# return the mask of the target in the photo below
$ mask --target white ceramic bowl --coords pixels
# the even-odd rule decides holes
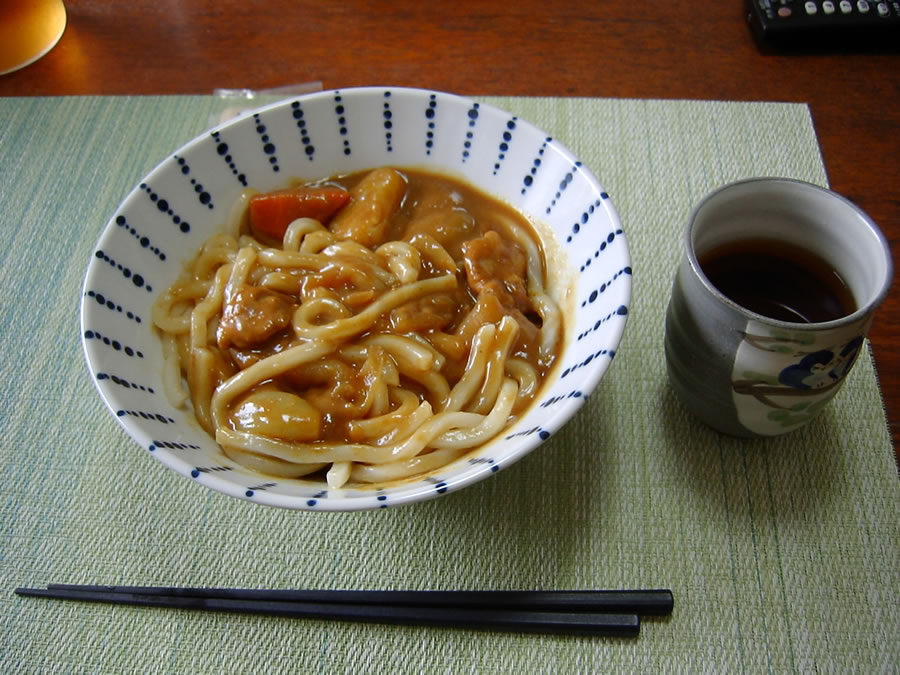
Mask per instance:
[[[611,200],[597,179],[566,148],[530,123],[504,111],[451,94],[415,89],[366,87],[309,94],[267,106],[208,131],[164,159],[120,204],[100,237],[86,272],[81,309],[83,345],[88,367],[101,397],[126,432],[152,457],[197,484],[259,504],[307,510],[358,510],[412,503],[457,490],[501,470],[540,445],[576,413],[606,371],[622,339],[631,296],[631,262],[626,239]],[[383,165],[424,167],[454,175],[509,203],[552,230],[556,241],[545,244],[557,272],[570,280],[565,342],[558,366],[530,411],[498,438],[437,472],[393,485],[330,490],[320,482],[276,479],[253,473],[228,459],[194,420],[193,413],[172,407],[162,391],[160,342],[151,330],[150,309],[154,298],[173,283],[185,263],[223,222],[239,192],[247,186],[267,190],[285,186],[291,177],[316,178]],[[135,453],[135,466],[149,460]]]

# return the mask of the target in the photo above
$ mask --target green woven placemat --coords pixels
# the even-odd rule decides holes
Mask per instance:
[[[769,671],[886,672],[900,664],[900,498],[900,488],[873,364],[866,352],[829,410],[810,426],[789,436],[763,442],[729,439],[704,428],[686,414],[667,385],[662,347],[664,314],[688,210],[709,190],[730,180],[759,175],[782,175],[824,184],[826,177],[808,108],[797,104],[510,98],[485,99],[537,124],[564,143],[601,178],[622,218],[633,254],[635,296],[624,342],[609,372],[575,420],[531,456],[482,483],[421,505],[354,514],[288,512],[226,498],[165,470],[122,433],[95,393],[81,354],[78,319],[82,277],[101,228],[130,188],[173,150],[202,131],[223,103],[210,97],[0,99],[0,312],[0,579],[0,672],[426,672]],[[12,588],[51,582],[330,588],[454,589],[670,587],[677,601],[672,617],[646,621],[639,640],[563,637],[340,623],[53,602],[15,597]]]

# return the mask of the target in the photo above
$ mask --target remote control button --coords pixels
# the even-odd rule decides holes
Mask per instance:
[[[780,18],[787,18],[792,15],[792,11],[790,7],[786,6],[782,6],[778,8],[777,13]]]
[[[816,5],[812,0],[808,0],[804,6],[807,15],[814,15],[817,13],[818,9]]]
[[[889,12],[888,6],[886,2],[880,2],[877,6],[877,11],[880,16],[888,16]]]
[[[834,3],[829,0],[825,0],[822,6],[823,12],[827,15],[833,14],[835,11],[835,7]]]
[[[852,3],[848,0],[841,0],[839,5],[842,13],[844,14],[848,14],[852,12]]]
[[[857,8],[860,13],[866,13],[869,11],[870,7],[869,3],[865,0],[858,0],[857,4]]]

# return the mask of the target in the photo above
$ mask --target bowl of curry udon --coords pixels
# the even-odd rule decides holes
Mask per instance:
[[[214,128],[169,155],[130,192],[111,217],[97,243],[84,282],[81,316],[84,353],[97,390],[118,422],[145,452],[192,482],[249,502],[295,509],[337,511],[390,507],[451,493],[502,470],[542,444],[576,414],[608,368],[622,338],[631,296],[631,263],[626,239],[610,197],[588,168],[554,138],[513,114],[457,95],[416,89],[368,87],[308,94],[260,108]]]

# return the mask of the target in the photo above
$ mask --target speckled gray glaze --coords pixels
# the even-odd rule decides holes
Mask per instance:
[[[682,402],[705,423],[718,430],[736,436],[773,436],[799,428],[816,417],[838,391],[862,347],[874,312],[888,292],[893,274],[890,250],[882,232],[864,212],[841,196],[823,188],[791,179],[761,178],[732,183],[711,193],[691,212],[684,240],[685,252],[678,268],[666,317],[665,351],[670,382]],[[803,324],[773,320],[743,308],[718,291],[701,270],[697,257],[718,245],[747,238],[764,238],[804,246],[829,262],[849,286],[858,309],[851,314],[830,322]]]

